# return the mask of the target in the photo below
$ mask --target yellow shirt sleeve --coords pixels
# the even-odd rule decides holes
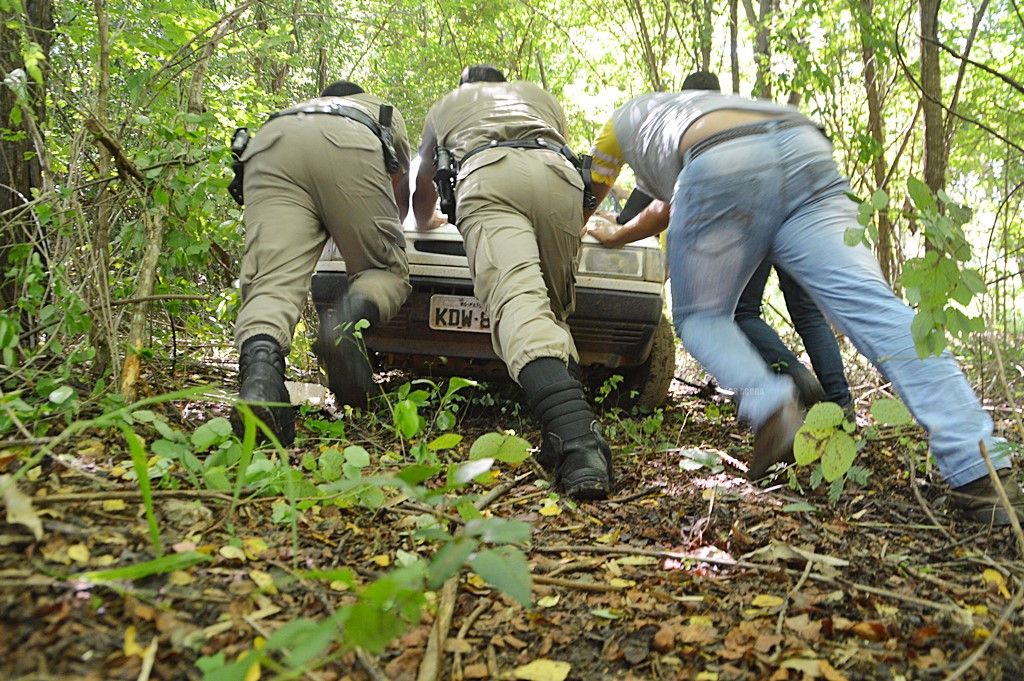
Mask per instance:
[[[593,160],[592,169],[592,181],[612,187],[625,162],[621,150],[620,145],[615,134],[614,127],[610,118],[604,126],[598,136],[592,151]]]

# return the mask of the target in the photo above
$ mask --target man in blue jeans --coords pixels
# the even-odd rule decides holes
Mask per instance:
[[[845,229],[857,224],[857,205],[848,198],[849,182],[839,174],[828,139],[795,108],[733,95],[697,91],[641,95],[616,110],[596,141],[593,171],[595,195],[602,200],[625,163],[630,165],[642,190],[659,200],[639,215],[633,231],[637,238],[668,228],[667,243],[675,328],[685,347],[723,386],[741,395],[739,415],[751,423],[756,433],[750,475],[758,479],[776,462],[792,460],[792,442],[802,419],[791,378],[770,372],[732,317],[741,292],[764,259],[784,269],[890,381],[927,434],[941,473],[953,489],[952,503],[972,520],[997,524],[1009,523],[978,447],[981,441],[987,446],[1003,487],[1019,517],[1024,509],[1024,497],[1011,470],[1007,449],[992,434],[992,423],[950,354],[918,358],[910,331],[913,312],[892,293],[868,247],[844,245]]]
[[[765,260],[755,271],[740,296],[735,311],[735,318],[740,328],[767,364],[777,372],[789,375],[795,383],[800,400],[805,407],[821,401],[835,402],[846,410],[852,409],[853,401],[845,375],[839,347],[832,329],[809,295],[785,271],[775,268],[793,326],[802,340],[814,370],[813,375],[783,342],[776,331],[766,323],[762,315],[764,290],[773,265]],[[627,225],[625,229],[614,232],[597,227],[594,234],[610,245],[625,244],[631,227],[627,222],[654,199],[638,190],[634,191],[616,222]],[[699,90],[721,92],[718,76],[708,71],[695,71],[686,77],[681,87],[683,91]]]

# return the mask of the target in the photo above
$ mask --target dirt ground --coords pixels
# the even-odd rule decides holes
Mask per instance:
[[[822,488],[791,489],[785,473],[756,486],[742,477],[752,440],[724,397],[698,387],[707,379],[682,363],[670,405],[657,417],[603,413],[602,424],[615,452],[617,479],[611,500],[577,505],[553,497],[546,483],[527,465],[506,474],[512,486],[487,507],[492,515],[530,522],[534,605],[526,610],[476,577],[462,573],[444,646],[441,679],[912,679],[1024,679],[1024,623],[1020,611],[1024,565],[1013,531],[972,526],[946,510],[946,488],[925,461],[921,432],[872,440],[860,453],[858,463],[873,471],[864,487],[849,486],[832,506]],[[101,587],[71,577],[85,570],[131,565],[153,558],[137,485],[123,478],[128,455],[119,431],[83,431],[19,483],[43,520],[43,537],[37,541],[23,524],[0,524],[0,679],[199,679],[196,658],[222,651],[229,660],[295,617],[321,618],[352,596],[326,584],[287,578],[296,569],[353,568],[364,581],[372,579],[406,554],[430,552],[410,537],[419,509],[402,502],[372,511],[321,504],[306,511],[299,521],[298,555],[294,555],[290,526],[273,521],[274,497],[243,498],[233,519],[225,517],[231,495],[197,488],[172,470],[164,479],[177,482],[155,492],[157,517],[165,547],[206,549],[215,560],[181,571]],[[423,620],[379,657],[347,652],[301,679],[416,679],[435,617],[430,607]],[[537,431],[514,404],[503,398],[469,404],[455,429],[470,443],[476,434],[508,427],[537,443]],[[229,370],[199,365],[149,377],[154,393],[191,381],[230,384]],[[164,408],[168,420],[187,431],[224,411],[205,403],[177,402]],[[347,440],[374,450],[388,441],[365,415],[348,422]],[[863,405],[886,390],[866,372],[852,376],[862,426],[870,422]],[[32,447],[0,447],[0,472],[12,472]],[[304,425],[294,461],[325,443]],[[222,551],[235,537],[245,551]],[[717,463],[701,456],[716,451]]]

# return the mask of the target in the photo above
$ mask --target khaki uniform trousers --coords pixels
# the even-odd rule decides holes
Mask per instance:
[[[476,297],[481,301],[492,323],[492,344],[497,355],[505,362],[513,379],[517,380],[520,370],[532,360],[543,357],[578,360],[578,354],[566,321],[575,308],[575,280],[583,234],[582,181],[577,171],[560,155],[549,151],[500,148],[478,152],[461,171],[457,189],[458,227],[464,239]]]
[[[234,333],[237,347],[256,334],[269,334],[288,352],[295,327],[307,297],[311,277],[328,235],[336,242],[346,264],[351,293],[360,293],[375,303],[384,322],[396,313],[411,291],[404,241],[390,177],[384,170],[380,140],[362,124],[336,115],[306,115],[283,116],[267,123],[254,138],[243,156],[246,165],[244,179],[246,239],[240,281],[242,303]]]

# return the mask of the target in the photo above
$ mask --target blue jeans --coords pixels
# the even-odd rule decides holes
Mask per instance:
[[[984,440],[998,469],[1010,466],[1007,454],[992,436],[992,423],[949,353],[918,359],[910,331],[913,312],[892,293],[868,247],[844,245],[844,230],[857,226],[857,206],[845,195],[850,185],[838,172],[829,141],[810,125],[778,129],[721,142],[683,165],[675,187],[667,239],[675,328],[686,349],[725,387],[741,395],[739,414],[757,429],[794,394],[791,378],[771,372],[732,317],[740,294],[761,262],[766,259],[787,271],[819,307],[892,384],[917,420],[928,431],[930,447],[946,480],[954,488],[988,475],[977,443]]]
[[[802,340],[815,372],[825,393],[825,399],[845,407],[853,403],[844,371],[841,354],[834,334],[821,312],[810,297],[784,270],[776,268],[781,289],[794,327]],[[740,295],[735,312],[735,321],[767,364],[782,368],[779,372],[793,376],[797,371],[806,371],[803,365],[782,341],[774,329],[762,319],[762,302],[765,286],[772,267],[771,262],[765,261],[758,266]]]

